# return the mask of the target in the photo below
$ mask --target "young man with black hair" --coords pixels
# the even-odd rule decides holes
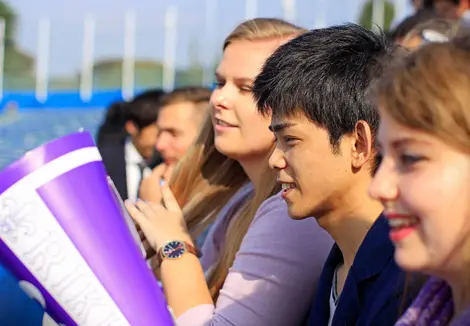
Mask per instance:
[[[394,48],[386,42],[385,38],[357,25],[349,24],[310,31],[283,45],[268,59],[253,85],[253,92],[260,112],[272,116],[271,129],[276,137],[276,147],[270,158],[270,167],[278,171],[278,180],[283,186],[282,196],[287,203],[289,214],[293,219],[303,219],[312,216],[336,241],[325,264],[309,319],[309,325],[393,325],[399,316],[400,309],[410,304],[416,292],[407,290],[409,296],[404,297],[405,276],[393,260],[394,247],[388,236],[389,228],[380,203],[369,197],[367,189],[378,164],[374,141],[380,118],[368,97],[372,82],[381,75],[383,68],[382,62],[394,55]]]

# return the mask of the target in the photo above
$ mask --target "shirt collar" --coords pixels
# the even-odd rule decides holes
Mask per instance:
[[[125,143],[125,153],[126,163],[131,164],[139,164],[145,161],[143,158],[137,150],[135,146],[130,139],[127,139]]]
[[[390,259],[393,259],[394,246],[389,237],[389,227],[385,217],[381,214],[371,227],[359,248],[351,268],[351,273],[353,273],[357,281],[365,280],[381,272]],[[335,267],[343,261],[342,253],[336,243],[333,247],[327,262],[328,265],[331,264],[331,268]]]

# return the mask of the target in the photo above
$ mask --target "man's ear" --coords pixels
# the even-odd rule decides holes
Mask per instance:
[[[126,131],[129,135],[133,137],[137,135],[139,131],[139,130],[135,123],[134,122],[129,120],[130,121],[126,121],[124,126]]]
[[[352,135],[352,144],[351,149],[352,153],[351,157],[352,157],[351,163],[354,169],[358,169],[362,168],[373,156],[373,141],[372,132],[370,126],[366,121],[361,120],[356,123],[354,131]]]

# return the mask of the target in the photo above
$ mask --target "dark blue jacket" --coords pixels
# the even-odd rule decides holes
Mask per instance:
[[[369,326],[378,325],[382,326],[393,325],[404,310],[410,305],[418,290],[414,291],[406,291],[406,297],[404,294],[406,274],[394,262],[394,245],[389,239],[389,229],[386,219],[381,215],[369,230],[358,251],[349,272],[339,299],[333,319],[332,326],[359,325]],[[327,326],[330,314],[329,303],[331,287],[335,269],[343,260],[342,254],[339,248],[335,243],[326,262],[321,275],[316,296],[310,314],[308,326]]]

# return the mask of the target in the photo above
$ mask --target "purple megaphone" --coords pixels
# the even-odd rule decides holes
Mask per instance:
[[[174,324],[163,294],[145,260],[126,223],[122,208],[110,186],[100,154],[89,133],[81,132],[63,137],[31,151],[0,173],[0,260],[17,278],[21,287],[42,304],[46,311],[57,323],[66,325],[117,326],[125,325],[140,326],[168,326]]]

